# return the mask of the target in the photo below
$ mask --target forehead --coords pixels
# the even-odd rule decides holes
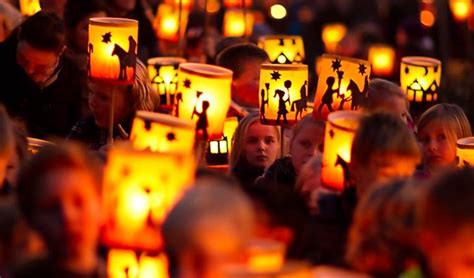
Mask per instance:
[[[53,51],[41,50],[34,47],[26,41],[22,40],[18,42],[17,50],[17,54],[21,56],[22,58],[27,60],[32,63],[41,64],[49,64],[53,62],[57,59],[58,55]]]
[[[92,176],[85,171],[80,169],[63,168],[59,168],[48,173],[43,177],[42,187],[42,194],[39,195],[40,197],[47,198],[55,196],[79,195],[89,196],[96,191],[95,184]]]
[[[274,126],[264,125],[261,124],[257,121],[250,124],[247,131],[246,137],[251,137],[249,136],[258,137],[274,136],[276,137],[278,136],[276,128]]]

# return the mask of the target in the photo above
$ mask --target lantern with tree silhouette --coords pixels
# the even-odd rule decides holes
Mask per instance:
[[[246,11],[242,9],[230,9],[225,12],[224,16],[223,29],[223,33],[225,37],[235,37],[250,36],[252,33],[254,21],[254,17],[252,11]]]
[[[178,72],[179,64],[187,61],[183,58],[177,57],[157,57],[155,58],[148,59],[148,71],[150,79],[155,89],[158,93],[160,97],[160,105],[172,105],[174,101],[174,97],[177,89]]]
[[[20,0],[19,3],[20,7],[20,11],[23,16],[30,16],[36,13],[41,10],[40,1],[38,0]]]
[[[395,59],[396,57],[394,48],[388,45],[378,44],[373,45],[369,48],[368,57],[369,61],[371,65],[372,74],[383,77],[387,77],[392,76],[394,68]]]
[[[427,57],[419,57],[413,56],[411,57],[403,57],[402,59],[400,73],[400,80],[401,88],[406,92],[408,100],[414,102],[435,102],[438,98],[438,91],[441,79],[441,63],[439,60]]]
[[[303,40],[301,36],[279,35],[268,35],[260,37],[258,42],[258,46],[266,51],[269,57],[271,63],[276,64],[298,64],[303,63],[305,56]]]
[[[154,277],[165,278],[169,277],[168,274],[168,260],[164,254],[155,255],[151,255],[144,252],[135,252],[131,250],[121,249],[113,249],[109,251],[107,258],[107,277],[112,278],[132,277],[141,278],[150,278]]]
[[[340,41],[343,39],[347,32],[347,28],[344,24],[340,23],[331,23],[323,26],[322,33],[322,39],[324,43],[326,51],[326,52],[333,53],[337,50],[337,47]]]
[[[172,42],[178,42],[180,37],[183,37],[186,29],[187,19],[188,21],[189,12],[185,9],[180,10],[178,6],[167,4],[159,4],[157,12],[153,25],[158,38]]]
[[[468,138],[464,138],[457,140],[457,154],[459,162],[459,166],[469,166],[473,167],[474,165],[474,137],[466,137]]]

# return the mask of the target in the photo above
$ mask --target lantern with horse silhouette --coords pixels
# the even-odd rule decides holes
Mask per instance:
[[[457,140],[457,154],[459,162],[459,166],[474,166],[474,137],[466,137],[468,138],[464,138]]]
[[[260,37],[258,42],[258,46],[266,51],[269,57],[271,63],[276,64],[299,64],[303,63],[305,56],[303,40],[301,36],[279,35],[269,35]]]
[[[314,109],[315,117],[325,119],[330,112],[341,110],[356,110],[360,108],[365,101],[371,70],[370,65],[368,61],[329,54],[324,54],[322,57],[319,77],[315,96]]]
[[[160,105],[164,105],[168,106],[173,104],[174,98],[176,91],[177,87],[178,73],[179,64],[186,62],[186,59],[178,57],[157,57],[155,58],[148,59],[148,71],[150,79],[155,89],[158,93],[160,97]]]
[[[307,65],[300,64],[290,65],[268,64],[261,65],[259,93],[260,121],[262,124],[287,126],[295,123],[308,113],[310,113],[307,103],[308,99],[308,82],[308,74]]]
[[[403,57],[401,62],[400,77],[401,88],[406,92],[408,100],[412,102],[435,102],[438,98],[438,89],[440,85],[441,77],[441,61],[433,58],[412,56],[410,57]]]
[[[186,119],[192,119],[196,124],[196,131],[199,138],[214,140],[221,138],[227,113],[231,100],[231,93],[232,71],[221,67],[206,64],[192,63],[182,63],[179,68],[178,77],[178,88],[174,106],[175,116]]]
[[[134,83],[137,51],[138,47],[137,43],[138,33],[138,21],[129,19],[103,17],[105,18],[90,18],[89,23],[88,63],[87,65],[89,77],[94,80],[109,82],[109,83],[123,85]]]

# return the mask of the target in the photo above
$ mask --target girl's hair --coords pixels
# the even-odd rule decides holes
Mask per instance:
[[[291,148],[293,141],[295,138],[303,128],[304,127],[310,124],[312,124],[322,128],[324,131],[326,125],[325,121],[315,119],[312,114],[308,114],[299,121],[296,124],[292,129],[292,136],[290,140],[289,147]]]
[[[137,110],[154,111],[158,108],[159,102],[159,98],[151,83],[148,76],[148,72],[146,67],[141,61],[137,59],[136,68],[135,80],[131,88],[130,102],[135,111]]]
[[[3,105],[0,104],[0,157],[8,159],[14,150],[15,146],[15,137],[11,121]]]
[[[423,113],[420,118],[418,122],[418,132],[421,132],[426,126],[434,121],[440,121],[445,130],[447,134],[446,135],[453,144],[459,139],[472,136],[471,127],[466,115],[463,111],[458,105],[454,104],[441,103],[433,106]]]
[[[377,78],[370,81],[367,94],[367,99],[363,107],[368,111],[372,111],[377,110],[381,103],[388,101],[391,97],[396,97],[404,100],[406,104],[408,111],[409,103],[407,99],[405,94],[400,87],[396,84],[387,80]]]

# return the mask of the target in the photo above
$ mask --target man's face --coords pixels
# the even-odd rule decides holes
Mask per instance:
[[[28,76],[36,83],[40,85],[47,81],[51,77],[55,70],[58,64],[59,60],[59,54],[53,51],[40,50],[35,48],[25,41],[19,41],[17,48],[17,53],[16,60],[18,65],[21,66]]]

